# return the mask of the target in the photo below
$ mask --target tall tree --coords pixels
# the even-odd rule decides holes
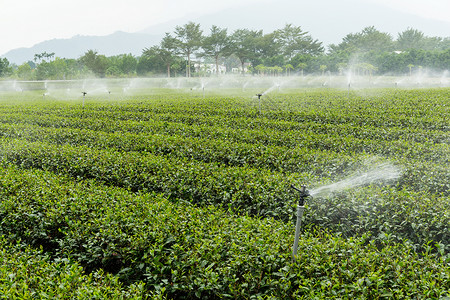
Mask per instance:
[[[331,53],[342,51],[351,52],[364,52],[375,51],[379,52],[388,51],[393,49],[393,40],[390,34],[378,31],[374,26],[364,28],[360,33],[351,33],[345,36],[340,44],[336,45],[330,45]]]
[[[166,67],[159,55],[159,46],[155,46],[144,49],[137,66],[137,73],[140,75],[146,75],[151,72],[152,73],[161,73],[165,71]]]
[[[191,55],[196,53],[195,52],[201,47],[203,38],[202,34],[202,30],[200,29],[200,25],[193,22],[190,22],[182,26],[177,26],[175,29],[175,33],[178,41],[177,44],[180,51],[182,53],[186,56],[188,64],[187,71],[187,77],[191,77]]]
[[[167,73],[167,77],[171,76],[171,65],[177,62],[177,47],[178,43],[177,39],[173,37],[167,32],[165,36],[162,40],[160,44],[143,50],[143,56],[148,58],[152,58],[161,61],[165,65]]]
[[[219,58],[227,54],[230,47],[229,38],[227,34],[227,29],[222,29],[214,25],[211,28],[210,35],[204,38],[202,47],[203,49],[203,55],[205,56],[214,58],[216,66],[216,74],[219,75]]]
[[[398,34],[398,35],[396,43],[396,49],[401,50],[416,49],[420,49],[422,48],[425,41],[425,37],[424,33],[418,30],[410,28],[408,28],[408,29]]]
[[[162,40],[160,44],[159,54],[162,61],[166,64],[168,77],[170,77],[170,72],[172,64],[174,64],[177,60],[177,49],[178,43],[177,39],[173,37],[168,33],[167,32],[165,36]]]
[[[234,53],[238,58],[241,64],[242,72],[244,74],[244,68],[245,62],[255,56],[255,53],[258,52],[258,42],[257,44],[258,39],[262,37],[262,31],[256,31],[245,29],[239,29],[234,31],[230,38],[230,52]]]
[[[8,58],[0,58],[0,76],[3,76],[8,75],[11,71],[10,63],[9,62],[7,59]]]
[[[267,66],[286,65],[285,58],[282,54],[281,47],[280,49],[280,44],[276,41],[276,37],[274,32],[255,37],[254,56],[250,59],[253,66],[260,65],[258,64],[263,64]]]
[[[321,54],[324,50],[322,43],[317,40],[314,40],[308,33],[304,31],[298,26],[294,26],[291,24],[286,24],[284,28],[275,31],[275,41],[280,45],[282,53],[289,60],[293,57],[298,54],[304,54],[317,55]]]
[[[88,50],[82,57],[80,57],[79,61],[96,75],[100,77],[104,77],[105,75],[106,69],[108,68],[108,64],[107,59],[104,55],[98,55],[97,51],[92,50]]]

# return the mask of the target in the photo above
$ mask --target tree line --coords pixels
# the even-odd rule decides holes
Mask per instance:
[[[282,28],[266,34],[261,30],[238,29],[230,33],[226,28],[212,26],[206,36],[198,23],[190,22],[182,26],[176,26],[174,32],[165,34],[159,44],[143,49],[141,55],[137,57],[130,54],[125,54],[108,57],[90,49],[77,59],[58,58],[54,53],[37,53],[33,60],[19,66],[11,65],[6,58],[0,59],[0,76],[28,80],[63,79],[76,79],[90,76],[105,77],[164,76],[170,77],[183,76],[203,76],[234,72],[276,76],[296,73],[323,74],[328,73],[343,74],[350,69],[361,74],[411,74],[415,71],[427,68],[437,71],[450,70],[450,37],[429,37],[417,29],[409,28],[398,34],[395,40],[389,33],[381,32],[372,26],[364,28],[361,32],[347,34],[339,44],[328,45],[326,50],[323,44],[298,26],[287,24]]]

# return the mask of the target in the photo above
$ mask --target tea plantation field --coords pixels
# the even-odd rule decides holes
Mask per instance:
[[[109,95],[72,99],[45,97],[37,92],[0,93],[0,299],[58,298],[71,299],[316,299],[448,299],[450,291],[450,88],[408,90],[384,89],[348,92],[323,88],[275,92],[258,98],[236,92],[223,95],[184,93],[173,91],[143,91],[135,96]],[[298,194],[289,187],[305,184],[310,191],[343,180],[347,185],[307,199],[297,259],[293,261],[292,252]],[[397,178],[367,180],[360,184],[352,184],[351,177],[366,178],[367,173],[387,165],[399,171]]]

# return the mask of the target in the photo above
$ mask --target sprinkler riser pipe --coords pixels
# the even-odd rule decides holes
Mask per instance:
[[[261,96],[263,95],[261,92],[260,94],[256,94],[256,95],[258,98],[258,108],[260,115],[261,113]]]
[[[300,234],[301,226],[301,222],[305,207],[303,206],[297,206],[297,215],[296,226],[294,243],[293,248],[293,259],[295,260],[297,255],[298,249],[299,238]]]

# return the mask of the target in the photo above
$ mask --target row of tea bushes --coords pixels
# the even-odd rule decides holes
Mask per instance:
[[[78,182],[44,171],[20,169],[4,163],[0,171],[0,233],[7,238],[40,247],[53,258],[35,250],[23,250],[12,247],[5,251],[5,241],[1,243],[0,259],[8,260],[5,275],[0,287],[4,289],[15,275],[16,286],[26,286],[37,295],[67,291],[68,295],[103,295],[116,299],[127,295],[138,296],[144,282],[147,293],[159,293],[176,299],[209,298],[245,298],[255,297],[285,299],[292,298],[371,298],[388,299],[428,297],[437,299],[448,296],[450,278],[449,257],[436,255],[426,251],[417,255],[406,243],[391,244],[387,238],[381,248],[363,238],[345,239],[312,231],[305,233],[300,241],[297,262],[292,261],[293,226],[269,218],[261,219],[238,215],[210,206],[200,208],[181,202],[176,203],[154,194],[134,194],[119,188],[106,187],[93,181]],[[101,273],[100,269],[117,274],[124,283],[136,283],[117,292],[118,283],[108,275]],[[83,276],[75,261],[92,274]],[[42,277],[47,275],[54,279],[43,283]],[[16,272],[10,272],[10,266],[16,264]],[[84,287],[91,284],[92,288],[87,291]],[[32,289],[35,283],[43,284]]]
[[[151,295],[146,291],[143,283],[124,286],[117,277],[110,274],[106,274],[100,269],[87,275],[79,264],[71,259],[63,257],[57,258],[52,258],[43,251],[24,246],[19,243],[11,244],[4,236],[0,236],[0,299],[137,299],[143,299]]]
[[[70,176],[79,180],[92,179],[113,186],[122,187],[135,192],[142,191],[152,191],[161,192],[171,199],[181,199],[200,205],[216,205],[256,216],[273,217],[284,220],[291,220],[294,214],[297,196],[289,187],[293,183],[320,180],[307,173],[291,173],[287,174],[245,167],[228,167],[214,163],[203,163],[175,157],[164,157],[140,153],[93,149],[84,146],[56,145],[36,142],[32,143],[20,140],[4,140],[0,145],[3,160],[13,163],[23,168],[39,168]],[[374,234],[371,238],[377,240],[384,238],[384,234],[395,235],[396,240],[409,239],[412,243],[420,245],[428,241],[444,244],[445,253],[450,249],[449,230],[450,216],[446,208],[448,197],[448,184],[445,180],[448,169],[437,165],[433,169],[434,176],[439,175],[435,182],[425,182],[423,178],[425,171],[416,173],[406,170],[394,188],[388,189],[384,186],[373,185],[355,191],[361,191],[357,196],[347,193],[323,199],[319,198],[309,202],[307,212],[305,217],[308,223],[337,232],[342,232],[349,228],[353,229],[346,236],[359,235],[368,231]],[[411,210],[408,202],[418,206],[425,206],[430,209]],[[413,224],[417,224],[429,230],[417,230]],[[393,218],[394,213],[400,217]]]
[[[320,150],[301,146],[290,149],[283,147],[261,145],[257,147],[253,144],[223,140],[175,136],[159,134],[148,135],[123,132],[110,133],[99,131],[64,128],[45,128],[21,124],[17,125],[0,124],[0,136],[24,139],[28,141],[40,141],[57,144],[84,145],[92,148],[103,149],[107,148],[127,152],[134,151],[180,158],[186,158],[206,162],[216,162],[231,166],[244,166],[286,172],[308,172],[315,176],[330,177],[339,175],[361,167],[361,161],[365,160],[365,155],[347,155],[330,151]]]
[[[262,101],[263,115],[268,119],[291,121],[301,123],[312,121],[324,124],[352,124],[356,126],[387,127],[398,127],[406,130],[423,128],[429,130],[448,130],[448,108],[442,105],[448,98],[448,89],[411,90],[404,91],[384,90],[377,89],[370,95],[364,92],[359,96],[353,95],[349,98],[346,92],[334,90],[325,90],[307,91],[300,93],[269,95],[275,101]],[[66,118],[71,116],[93,118],[105,117],[111,119],[146,121],[152,120],[159,115],[169,114],[174,116],[187,114],[202,118],[215,117],[222,118],[221,122],[233,124],[224,119],[248,118],[253,119],[260,116],[257,107],[249,106],[250,103],[257,104],[245,97],[209,97],[205,99],[192,97],[188,95],[153,95],[137,96],[126,101],[118,101],[110,100],[103,102],[97,100],[91,101],[84,110],[79,103],[73,104],[63,101],[50,103],[47,101],[44,107],[37,102],[33,103],[17,104],[0,108],[0,112],[25,114],[29,113],[33,114],[37,110],[38,115],[52,115],[57,114]],[[280,105],[271,108],[269,105],[279,101]],[[268,110],[264,110],[265,104],[269,104]]]
[[[344,131],[332,124],[324,125],[314,123],[310,124],[302,124],[303,130],[289,130],[285,131],[270,127],[250,128],[231,128],[219,122],[211,125],[182,123],[161,121],[153,121],[143,122],[130,120],[124,121],[118,121],[114,119],[102,118],[66,118],[55,116],[41,116],[5,115],[3,121],[14,126],[23,122],[46,127],[67,127],[83,130],[89,129],[98,132],[127,132],[145,136],[158,134],[163,135],[173,135],[187,139],[214,140],[224,140],[235,143],[243,143],[255,145],[282,147],[288,151],[293,148],[304,147],[319,150],[336,152],[342,155],[351,155],[361,152],[387,156],[411,158],[419,158],[423,160],[435,161],[439,160],[444,161],[448,160],[449,144],[450,137],[446,131],[435,131],[427,132],[426,130],[407,132],[400,131],[391,136],[392,129],[388,127],[379,129],[375,127],[357,127],[346,124]]]

